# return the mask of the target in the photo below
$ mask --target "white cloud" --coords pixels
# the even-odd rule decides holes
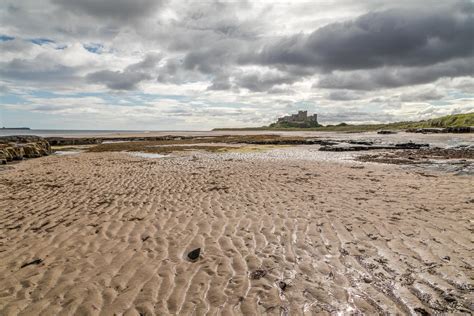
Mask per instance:
[[[474,6],[471,2],[460,0],[447,3],[434,0],[422,3],[410,1],[326,1],[322,2],[294,1],[286,3],[270,1],[158,1],[146,0],[134,1],[50,0],[5,0],[0,5],[0,34],[11,36],[14,40],[1,40],[0,82],[1,94],[9,99],[0,106],[11,111],[15,109],[30,113],[52,113],[89,124],[94,113],[94,122],[101,119],[120,128],[138,128],[140,124],[155,126],[209,128],[218,126],[261,125],[271,122],[276,116],[303,108],[319,112],[321,120],[329,123],[339,121],[368,122],[424,118],[433,115],[472,111],[474,84],[472,65],[474,46],[461,37],[472,33],[469,27],[474,25]],[[424,43],[388,51],[379,47],[382,38],[387,47],[425,38],[426,33],[456,45]],[[417,29],[398,34],[392,24],[400,19]],[[365,22],[369,23],[362,36],[356,29]],[[382,35],[375,34],[370,27],[375,22]],[[354,52],[373,52],[370,57]],[[432,26],[442,24],[452,28],[438,28]],[[378,40],[375,47],[370,40],[375,36]],[[52,95],[47,98],[36,97],[45,93]],[[417,11],[424,17],[418,20]],[[417,46],[424,49],[420,55]]]

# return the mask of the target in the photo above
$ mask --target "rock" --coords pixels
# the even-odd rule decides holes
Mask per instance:
[[[424,133],[422,134],[431,133],[442,133],[443,131],[443,129],[441,128],[409,128],[411,129],[407,129],[406,132],[413,133]]]
[[[254,280],[257,280],[263,277],[267,274],[267,271],[262,269],[257,269],[250,274],[250,278]]]
[[[376,133],[378,134],[384,135],[393,134],[397,134],[397,132],[396,131],[386,130],[381,130]]]
[[[331,151],[336,152],[355,151],[361,151],[373,149],[369,146],[323,146],[319,148],[319,151]]]
[[[2,163],[7,162],[14,160],[21,160],[24,158],[35,158],[48,155],[51,153],[51,148],[49,143],[43,138],[35,136],[5,136],[0,138],[0,160]]]
[[[187,256],[189,260],[194,261],[195,261],[199,258],[200,254],[201,248],[197,248],[193,250],[194,251],[189,252]]]
[[[455,303],[457,301],[455,297],[451,294],[447,293],[443,293],[442,296],[445,301],[449,303]]]
[[[419,307],[415,307],[417,308],[414,308],[414,310],[418,315],[425,316],[430,316],[431,314],[423,308]]]
[[[407,129],[406,132],[415,133],[421,133],[425,134],[430,133],[474,133],[474,126],[459,126],[457,127],[437,128],[415,128]]]
[[[279,281],[278,284],[279,288],[283,291],[285,291],[288,285],[283,281]]]
[[[349,142],[339,144],[335,146],[323,146],[318,149],[321,151],[332,151],[336,152],[357,151],[379,150],[394,149],[419,149],[425,147],[429,147],[429,144],[419,144],[410,142],[406,143],[402,143],[393,145],[374,145],[370,142],[356,141],[347,141]]]
[[[352,140],[348,140],[350,141],[347,141],[347,143],[352,144],[359,145],[372,146],[374,143],[371,141]]]
[[[395,147],[397,149],[419,149],[423,147],[429,147],[429,144],[420,144],[409,142],[408,143],[404,143],[396,144]]]
[[[446,133],[474,133],[474,126],[461,126],[459,127],[449,127],[444,129],[443,132]]]
[[[52,137],[47,137],[46,140],[53,146],[61,146],[82,145],[89,145],[98,144],[102,143],[103,140],[99,138],[74,138]]]

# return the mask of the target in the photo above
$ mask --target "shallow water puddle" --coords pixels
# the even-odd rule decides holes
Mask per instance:
[[[126,152],[130,155],[136,157],[146,158],[150,159],[163,158],[168,156],[166,155],[158,154],[154,153],[136,152]]]
[[[55,151],[54,154],[60,156],[66,156],[79,154],[83,151]]]

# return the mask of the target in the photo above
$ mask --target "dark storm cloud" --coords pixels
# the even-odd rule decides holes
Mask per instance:
[[[8,62],[0,62],[0,78],[10,81],[19,81],[38,82],[42,84],[53,83],[69,83],[76,82],[80,79],[77,68],[59,64],[45,56],[41,55],[36,58],[31,60],[28,60],[16,58]]]
[[[430,7],[422,6],[416,10],[394,9],[381,12],[367,13],[352,21],[330,24],[315,31],[308,35],[299,34],[282,39],[273,44],[267,45],[259,54],[242,58],[242,62],[254,62],[269,65],[295,65],[303,67],[314,67],[322,71],[368,69],[386,66],[424,66],[462,57],[473,56],[474,46],[474,4],[464,0],[444,9],[437,8],[431,11]]]
[[[371,90],[385,88],[391,88],[428,83],[444,77],[449,77],[472,76],[474,73],[474,57],[467,59],[459,59],[424,67],[398,68],[380,68],[368,70],[362,70],[341,72],[337,72],[322,76],[317,86],[321,88],[336,89]]]
[[[63,9],[69,11],[71,11],[77,14],[83,14],[94,17],[99,18],[123,20],[136,20],[152,14],[163,4],[163,1],[157,0],[99,0],[53,0],[53,2]]]
[[[238,86],[255,92],[260,92],[267,91],[277,85],[288,84],[295,82],[298,79],[288,74],[282,73],[274,73],[270,72],[266,73],[245,73],[245,72],[236,76],[235,81]]]
[[[348,90],[334,90],[336,91],[332,91],[329,93],[327,98],[330,100],[339,101],[349,101],[356,100],[360,99],[363,95],[363,94],[356,92]]]
[[[148,74],[133,72],[126,72],[116,71],[104,70],[89,74],[87,77],[88,82],[93,83],[98,83],[103,84],[110,89],[115,90],[133,90],[137,88],[137,84],[144,80],[151,78]]]
[[[103,70],[91,73],[86,76],[87,81],[90,83],[95,83],[102,84],[113,90],[133,90],[137,89],[139,83],[145,80],[151,80],[155,71],[157,65],[161,58],[161,54],[149,53],[142,61],[128,66],[122,71]]]
[[[439,100],[443,98],[444,94],[441,93],[435,89],[430,89],[430,90],[411,92],[413,93],[403,93],[400,97],[400,101],[405,102],[420,102],[434,100]]]
[[[232,85],[228,76],[226,75],[222,75],[218,76],[213,80],[211,85],[206,89],[209,90],[217,90],[215,91],[222,90],[227,90],[231,89]]]
[[[129,65],[126,69],[126,71],[137,72],[148,72],[153,70],[162,58],[162,54],[158,53],[148,53],[143,59],[143,60],[135,64]]]

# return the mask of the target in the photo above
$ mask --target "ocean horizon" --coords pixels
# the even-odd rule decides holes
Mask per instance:
[[[26,129],[22,130],[18,129],[10,129],[6,128],[4,129],[0,129],[0,136],[32,135],[44,137],[51,137],[59,135],[64,136],[88,136],[86,135],[96,136],[123,133],[128,133],[126,134],[134,133],[141,134],[145,133],[162,132],[199,132],[195,130],[79,130],[57,129]]]

